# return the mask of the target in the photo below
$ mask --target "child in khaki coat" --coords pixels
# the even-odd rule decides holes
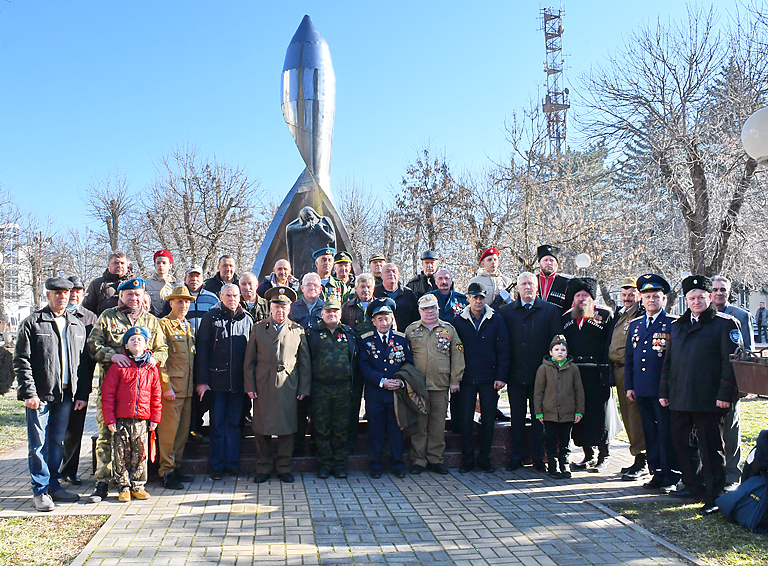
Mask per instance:
[[[536,418],[544,424],[548,472],[551,477],[558,479],[571,477],[568,460],[572,425],[581,421],[584,410],[584,393],[579,370],[571,358],[567,357],[568,352],[566,338],[562,335],[556,335],[550,343],[550,357],[544,359],[542,364],[537,371],[534,390],[534,407]],[[559,463],[559,472],[556,463],[556,456]]]

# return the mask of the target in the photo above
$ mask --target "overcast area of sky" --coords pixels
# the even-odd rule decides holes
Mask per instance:
[[[140,191],[153,181],[157,159],[179,144],[196,143],[203,154],[242,168],[279,203],[305,167],[281,115],[280,78],[286,47],[306,13],[329,44],[337,83],[336,117],[333,145],[332,188],[353,179],[383,194],[397,188],[409,160],[428,142],[434,151],[445,152],[456,169],[478,170],[507,155],[503,120],[544,94],[544,42],[539,9],[548,5],[530,1],[442,2],[319,2],[203,1],[147,2],[0,0],[0,183],[15,193],[22,208],[55,217],[63,229],[93,223],[84,214],[81,197],[91,178],[101,178],[117,168],[126,173],[133,190]],[[578,75],[622,45],[623,39],[643,22],[686,18],[683,1],[653,0],[631,3],[604,0],[572,1],[565,3],[563,47],[566,58],[566,86],[575,91]],[[733,2],[719,2],[720,21],[725,20]]]

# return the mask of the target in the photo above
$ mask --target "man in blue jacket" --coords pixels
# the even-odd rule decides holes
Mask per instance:
[[[405,477],[405,465],[402,459],[403,447],[403,434],[398,425],[394,408],[394,391],[405,386],[403,380],[394,378],[403,363],[407,362],[413,365],[413,358],[405,334],[393,330],[395,303],[391,298],[381,297],[370,302],[367,311],[376,330],[363,334],[359,339],[360,369],[366,381],[365,390],[366,411],[369,425],[368,439],[370,462],[369,466],[371,478],[380,478],[383,471],[383,453],[385,436],[389,439],[391,454],[390,467],[397,478]]]
[[[473,424],[476,402],[479,395],[481,410],[481,439],[477,465],[482,471],[493,472],[490,455],[493,438],[498,391],[505,386],[508,375],[510,358],[508,330],[503,318],[485,303],[487,291],[483,283],[474,282],[469,285],[468,292],[469,304],[453,322],[464,348],[466,366],[461,386],[464,407],[462,429],[462,440],[463,462],[459,473],[467,473],[475,467],[474,434]]]
[[[642,486],[648,489],[659,489],[668,493],[680,478],[679,465],[672,445],[671,428],[671,413],[668,407],[663,407],[659,402],[659,385],[665,356],[671,335],[672,325],[676,319],[665,312],[663,305],[665,296],[670,290],[670,284],[662,277],[655,274],[644,274],[636,280],[646,314],[631,321],[627,333],[624,373],[624,393],[628,399],[637,403],[644,435],[648,468],[653,477]]]

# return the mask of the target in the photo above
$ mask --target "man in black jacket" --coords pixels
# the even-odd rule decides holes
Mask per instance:
[[[118,287],[130,278],[128,257],[122,251],[113,251],[108,258],[108,266],[101,277],[95,278],[88,286],[81,306],[99,316],[105,309],[117,307],[118,303]]]
[[[533,396],[536,373],[544,358],[548,355],[550,343],[553,337],[563,332],[559,309],[554,305],[537,297],[537,277],[529,272],[523,272],[518,276],[516,286],[518,297],[515,301],[501,308],[499,312],[506,322],[511,344],[511,359],[509,377],[507,382],[511,414],[512,445],[510,452],[510,459],[507,469],[512,471],[521,467],[526,453],[525,431],[527,407],[534,416]],[[537,471],[545,471],[544,463],[543,426],[537,418],[531,418],[530,449],[534,466]]]
[[[438,258],[437,253],[431,250],[426,250],[421,256],[422,272],[410,280],[405,286],[410,288],[418,298],[437,289],[436,282],[434,277],[438,267]]]
[[[485,472],[493,472],[490,455],[493,438],[498,391],[506,385],[509,368],[509,338],[506,325],[502,317],[491,308],[485,304],[487,291],[484,284],[475,282],[468,286],[469,305],[454,320],[453,324],[463,345],[465,360],[465,370],[461,385],[463,400],[462,442],[463,462],[459,473],[467,473],[475,467],[474,432],[473,424],[476,402],[479,395],[481,410],[481,443],[476,465]]]
[[[203,285],[204,289],[218,296],[222,288],[226,284],[231,284],[238,285],[239,279],[236,273],[236,260],[230,255],[224,254],[219,259],[217,273],[212,277],[206,279]]]
[[[18,385],[17,398],[25,402],[28,439],[28,461],[33,492],[33,504],[38,511],[52,511],[55,507],[54,501],[71,502],[78,500],[79,496],[62,489],[59,483],[59,470],[63,455],[63,441],[72,405],[74,384],[78,382],[79,370],[86,339],[85,328],[79,318],[67,310],[72,283],[65,278],[57,277],[46,280],[47,307],[33,313],[21,323],[13,359],[14,369]]]
[[[686,488],[671,493],[679,497],[703,498],[702,514],[712,514],[718,510],[714,500],[723,493],[726,481],[725,458],[722,424],[724,416],[738,395],[735,374],[728,356],[742,344],[741,333],[735,318],[717,311],[711,302],[712,281],[703,275],[691,275],[681,283],[688,309],[671,327],[671,336],[663,366],[659,390],[660,404],[671,409],[672,415],[671,425],[673,444],[678,457]],[[695,426],[698,447],[688,441]]]
[[[382,284],[375,287],[374,292],[374,298],[386,297],[390,298],[395,302],[396,306],[394,315],[396,324],[396,329],[402,333],[413,322],[419,319],[418,306],[418,300],[412,290],[407,287],[403,287],[399,282],[399,268],[393,263],[384,264],[382,271]]]

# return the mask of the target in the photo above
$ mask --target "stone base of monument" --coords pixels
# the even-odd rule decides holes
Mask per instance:
[[[209,442],[190,442],[186,445],[182,469],[185,473],[198,474],[210,473],[208,458]],[[491,454],[492,464],[496,467],[504,467],[508,463],[510,444],[510,427],[508,422],[496,422]],[[361,420],[354,453],[348,458],[348,471],[364,471],[368,470],[367,423]],[[457,468],[462,464],[461,445],[461,436],[452,432],[446,432],[446,449],[444,453],[444,466],[451,468]],[[304,437],[305,456],[294,458],[294,472],[317,472],[318,465],[314,455],[314,444],[310,435]],[[256,446],[252,436],[244,436],[241,441],[240,467],[243,472],[254,473],[256,460]],[[410,442],[406,437],[404,459],[410,468],[409,456]],[[479,447],[479,425],[475,424],[475,447]],[[387,460],[388,444],[385,449],[385,463]],[[530,463],[529,455],[526,462]]]

